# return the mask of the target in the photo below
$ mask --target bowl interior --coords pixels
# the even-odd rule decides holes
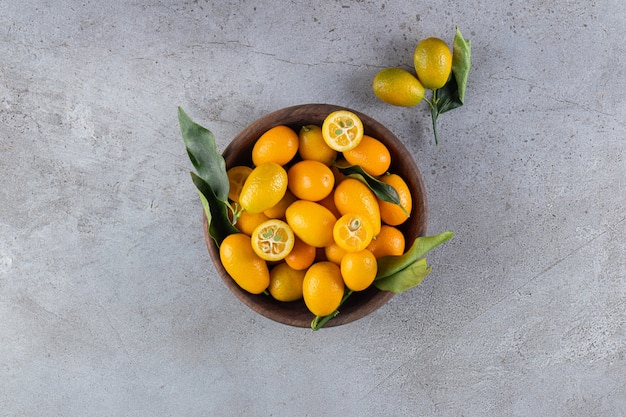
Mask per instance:
[[[405,234],[407,246],[411,244],[415,238],[426,234],[427,222],[427,206],[426,193],[421,174],[414,160],[403,144],[397,139],[393,133],[372,118],[357,111],[338,106],[326,104],[305,104],[282,109],[266,115],[252,123],[236,136],[223,152],[227,169],[239,165],[251,165],[251,153],[254,143],[264,132],[277,125],[286,125],[298,132],[302,126],[309,124],[321,125],[326,116],[333,111],[341,109],[350,110],[360,117],[364,125],[365,134],[376,138],[384,143],[390,151],[392,163],[390,171],[403,177],[412,193],[413,205],[410,218],[398,228]],[[314,316],[307,310],[303,301],[286,303],[277,301],[264,294],[257,295],[251,294],[241,289],[227,273],[219,261],[219,250],[208,233],[207,220],[204,216],[204,231],[206,243],[211,257],[216,269],[226,285],[240,301],[256,312],[270,319],[285,324],[300,327],[309,327]],[[326,327],[335,326],[348,323],[368,315],[383,305],[392,297],[393,293],[379,290],[372,286],[367,290],[352,294],[341,307],[339,315],[327,323]]]

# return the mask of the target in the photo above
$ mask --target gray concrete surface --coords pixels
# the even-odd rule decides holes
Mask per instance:
[[[132,1],[1,0],[0,11],[0,416],[626,416],[626,124],[625,74],[626,3],[620,1],[427,1],[413,2],[373,1]],[[407,145],[422,170],[429,193],[429,233],[453,229],[457,236],[428,258],[435,270],[421,286],[399,296],[369,317],[344,326],[314,332],[273,323],[244,306],[223,286],[209,259],[201,230],[201,206],[189,177],[190,165],[177,127],[176,105],[215,132],[220,150],[246,125],[271,110],[308,102],[334,103],[368,113],[392,129]],[[465,106],[440,117],[441,146],[435,148],[426,104],[410,110],[388,106],[375,99],[369,87],[375,72],[386,66],[410,67],[413,48],[420,38],[438,35],[451,43],[456,25],[473,44],[473,63]]]

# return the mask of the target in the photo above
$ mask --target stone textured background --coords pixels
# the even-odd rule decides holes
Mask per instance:
[[[3,0],[0,6],[0,416],[416,416],[625,416],[626,404],[626,99],[625,45],[626,4],[620,0],[581,2],[563,0],[514,2],[390,1],[125,1]],[[363,111],[389,127],[408,147],[422,171],[428,191],[430,233],[453,229],[457,236],[428,256],[434,270],[422,285],[396,297],[372,315],[351,324],[314,332],[273,323],[239,303],[221,282],[210,261],[203,239],[200,202],[189,176],[191,168],[177,124],[177,105],[214,132],[221,150],[248,123],[269,112],[292,104],[328,102]],[[383,105],[371,92],[371,79],[384,66],[411,68],[413,48],[423,37],[438,36],[451,44],[456,26],[472,41],[473,60],[465,106],[439,117],[440,147],[434,146],[427,104],[407,109]]]

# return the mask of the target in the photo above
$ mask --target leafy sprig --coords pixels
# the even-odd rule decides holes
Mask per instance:
[[[212,132],[195,122],[179,106],[178,111],[179,124],[188,155],[196,171],[191,173],[192,180],[198,190],[209,225],[209,234],[219,247],[224,238],[230,234],[238,232],[229,217],[229,210],[236,219],[237,210],[232,207],[228,201],[228,194],[230,186],[226,171],[225,162],[216,145],[215,138]]]
[[[454,38],[453,45],[451,70],[447,81],[442,87],[431,90],[430,99],[424,96],[425,87],[416,88],[415,83],[420,84],[419,77],[397,68],[386,68],[379,72],[374,81],[374,93],[383,101],[389,104],[400,106],[415,106],[423,100],[429,105],[431,114],[435,143],[438,147],[439,141],[437,127],[437,122],[440,115],[463,105],[465,98],[465,94],[471,63],[471,40],[465,40],[457,26]],[[393,77],[394,81],[384,81],[386,77]],[[397,71],[401,72],[404,78],[400,79]],[[397,70],[393,76],[387,72]],[[412,82],[407,81],[406,77],[411,78]],[[380,75],[381,79],[376,81]]]
[[[452,69],[450,77],[444,86],[439,89],[433,90],[431,100],[423,99],[430,105],[435,143],[438,146],[437,119],[441,114],[459,107],[464,104],[465,92],[469,73],[471,66],[471,41],[464,39],[458,27],[455,34],[453,46]]]

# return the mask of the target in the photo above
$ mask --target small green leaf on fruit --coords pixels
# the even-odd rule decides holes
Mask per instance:
[[[226,173],[225,162],[221,154],[218,150],[213,133],[209,130],[196,123],[179,106],[178,111],[178,115],[181,132],[189,157],[199,177],[209,184],[217,197],[222,200],[226,201],[228,196],[229,186],[228,178]]]
[[[394,187],[379,180],[364,171],[360,165],[340,166],[335,164],[338,170],[343,174],[357,179],[365,183],[380,200],[401,206],[400,203],[400,199],[398,193]]]
[[[457,83],[458,95],[459,99],[463,104],[464,100],[465,92],[468,77],[471,66],[471,41],[464,39],[459,29],[457,27],[453,45],[453,51],[452,72]]]
[[[381,290],[394,292],[395,293],[401,293],[420,284],[430,272],[432,268],[427,266],[426,258],[422,258],[419,260],[412,263],[405,268],[393,274],[375,281],[376,287]]]
[[[229,209],[227,204],[216,196],[210,184],[196,174],[191,172],[192,179],[200,194],[203,207],[209,223],[209,233],[218,246],[219,246],[224,238],[230,234],[239,232],[237,228],[231,223],[228,214]]]
[[[459,107],[463,105],[468,76],[471,66],[471,41],[464,39],[459,29],[457,27],[453,45],[453,54],[451,75],[447,83],[437,91],[436,109],[437,115]]]
[[[405,254],[397,256],[387,256],[383,257],[378,260],[378,271],[374,283],[378,289],[396,292],[400,292],[417,285],[423,281],[430,271],[430,268],[426,266],[424,255],[433,249],[453,237],[453,231],[446,231],[437,235],[431,236],[424,236],[416,238],[411,247]]]

